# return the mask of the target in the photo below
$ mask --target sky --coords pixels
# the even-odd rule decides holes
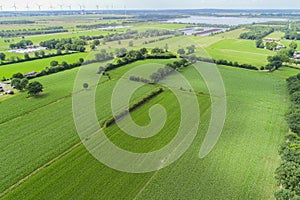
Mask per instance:
[[[122,9],[126,6],[127,9],[199,9],[208,8],[231,9],[281,9],[279,8],[288,9],[300,9],[300,4],[299,0],[49,0],[51,1],[43,0],[0,0],[0,6],[3,5],[3,10],[14,10],[13,5],[15,1],[17,10],[27,10],[26,6],[28,1],[29,10],[38,10],[38,5],[41,5],[41,10],[50,10],[51,6],[55,10],[60,10],[60,5],[64,5],[61,7],[67,11],[69,4],[74,9],[78,10],[80,4],[85,6],[86,9],[96,9],[96,5],[99,5],[100,9]]]

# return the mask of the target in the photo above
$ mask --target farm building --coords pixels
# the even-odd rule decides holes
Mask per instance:
[[[278,51],[287,47],[281,45],[279,46],[278,46],[274,49]]]
[[[300,54],[296,54],[294,55],[294,59],[295,59],[299,60],[300,58]]]
[[[25,73],[24,72],[23,76],[26,77],[34,76],[38,73],[34,71],[31,72]]]

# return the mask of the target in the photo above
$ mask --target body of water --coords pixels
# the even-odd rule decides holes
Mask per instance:
[[[187,18],[180,18],[169,20],[166,22],[173,23],[178,23],[197,24],[213,24],[224,25],[228,25],[232,26],[245,24],[260,23],[272,21],[287,21],[287,19],[273,18],[257,18],[237,17],[219,17],[201,16],[191,16]]]

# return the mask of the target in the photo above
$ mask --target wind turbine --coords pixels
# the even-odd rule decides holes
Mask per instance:
[[[41,11],[41,9],[42,5],[40,4],[36,4],[38,8],[39,11]]]
[[[0,5],[0,9],[2,12],[3,8],[3,5]]]
[[[72,5],[68,5],[67,7],[70,9],[68,10],[72,10]]]
[[[12,7],[12,9],[13,7],[16,12],[17,9],[15,1]]]
[[[54,8],[52,4],[51,3],[49,8],[52,10],[54,9],[52,8]]]
[[[125,19],[127,19],[127,10],[126,5],[124,5],[124,9]]]
[[[58,6],[59,6],[62,11],[63,9],[63,4],[58,4]]]
[[[29,5],[27,1],[26,8],[28,12],[29,9]]]
[[[97,10],[99,10],[99,5],[96,5]]]

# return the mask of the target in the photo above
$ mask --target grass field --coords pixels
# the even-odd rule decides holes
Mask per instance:
[[[75,130],[74,123],[72,119],[71,104],[71,95],[74,81],[78,68],[36,79],[43,83],[46,92],[40,98],[26,98],[27,94],[21,93],[2,102],[0,106],[2,111],[0,115],[1,148],[6,150],[1,152],[1,163],[6,163],[1,166],[0,191],[0,193],[5,189],[31,172],[49,160],[57,156],[79,140]],[[100,85],[105,84],[100,89],[107,94],[111,91],[114,85],[119,78],[118,74],[121,74],[133,67],[139,64],[138,62],[125,68],[120,68],[114,72],[110,73],[113,80],[107,83],[107,77],[100,81]],[[105,104],[97,110],[98,114],[102,116],[103,120],[109,117],[111,114],[109,107],[108,95],[103,95],[100,93],[97,95],[104,99]],[[152,86],[145,86],[142,90],[134,95],[133,101],[140,97],[141,95],[156,88]],[[91,70],[91,76],[97,76],[98,64],[84,66]],[[166,63],[170,61],[158,60],[158,63]],[[22,149],[22,153],[14,147],[18,146]],[[39,124],[31,123],[35,121],[39,119]],[[14,109],[17,104],[19,109]],[[26,128],[30,124],[30,129]],[[35,151],[38,147],[40,151]]]
[[[255,45],[255,41],[247,40],[228,39],[224,39],[206,48],[207,51],[212,58],[219,59],[226,59],[230,61],[236,61],[240,63],[243,63],[252,64],[259,67],[262,66],[266,65],[268,63],[267,58],[268,56],[276,54],[275,53],[275,52],[263,49],[258,49]]]
[[[77,146],[70,152],[28,179],[15,189],[7,193],[2,199],[103,199],[238,199],[272,199],[275,188],[273,173],[279,162],[277,150],[287,129],[284,118],[288,99],[285,87],[285,78],[299,71],[288,68],[283,68],[272,74],[256,72],[220,66],[219,69],[223,77],[227,93],[227,115],[224,129],[220,139],[215,148],[205,159],[198,159],[198,153],[210,119],[210,104],[208,96],[200,94],[201,121],[200,128],[194,142],[187,152],[176,162],[160,171],[142,174],[132,174],[119,172],[106,167],[93,158],[82,145]],[[1,165],[0,192],[4,190],[36,169],[68,149],[79,141],[72,118],[71,96],[72,84],[78,68],[37,79],[45,85],[45,98],[25,99],[26,94],[21,94],[0,103],[2,113],[9,112],[14,104],[25,108],[0,123],[0,131],[1,149],[6,149],[1,152]],[[180,117],[174,95],[167,91],[153,99],[135,111],[131,115],[140,125],[149,122],[148,111],[151,106],[158,103],[164,106],[169,115],[168,122],[161,133],[156,137],[144,140],[137,139],[127,136],[115,125],[106,129],[106,133],[113,142],[121,147],[140,152],[156,149],[164,145],[172,138]],[[101,117],[100,122],[111,114],[109,108],[111,91],[122,74],[137,65],[155,63],[165,64],[170,61],[158,60],[160,61],[147,60],[129,65],[110,72],[113,81],[103,80],[99,83],[96,96],[102,103],[97,108],[97,115]],[[207,88],[200,77],[193,68],[189,67],[181,72],[184,76],[188,78],[196,91],[207,92]],[[136,100],[153,90],[155,86],[143,86],[134,96],[131,100]],[[98,65],[89,65],[91,73],[97,70]],[[176,80],[175,74],[168,77],[165,81]],[[38,119],[39,124],[31,123]],[[30,124],[30,130],[25,128]]]
[[[268,64],[267,57],[276,53],[274,52],[263,49],[259,49],[255,47],[255,41],[247,40],[242,40],[238,39],[240,34],[246,31],[245,29],[238,29],[231,31],[211,36],[206,37],[186,36],[182,36],[152,43],[144,45],[149,48],[157,47],[164,48],[165,45],[168,44],[169,49],[176,52],[180,48],[186,48],[187,46],[194,45],[197,47],[195,54],[199,56],[206,57],[210,57],[216,59],[225,59],[229,61],[237,61],[241,64],[251,64],[259,67]]]
[[[78,62],[79,58],[83,58],[85,59],[88,54],[89,53],[76,53],[74,54],[67,55],[61,56],[56,56],[54,57],[41,59],[30,61],[19,63],[11,64],[0,66],[0,77],[12,78],[10,77],[17,72],[24,73],[33,71],[38,72],[50,66],[50,62],[54,60],[59,62],[60,63],[64,61],[68,63],[73,63]]]
[[[281,40],[283,38],[285,34],[283,32],[279,31],[274,31],[274,32],[266,36],[265,38],[271,38],[277,40]]]

